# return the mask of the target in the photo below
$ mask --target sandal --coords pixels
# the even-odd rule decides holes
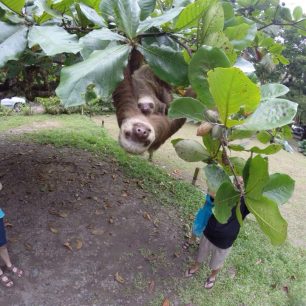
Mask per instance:
[[[216,278],[212,279],[213,278],[208,277],[204,285],[204,286],[206,289],[210,289],[214,286]]]
[[[188,269],[185,273],[185,277],[192,277],[197,273],[199,269],[192,268],[188,268]]]
[[[13,287],[14,284],[12,280],[7,276],[6,276],[3,272],[0,276],[1,283],[7,288]]]
[[[8,265],[6,268],[15,275],[20,278],[21,277],[23,276],[23,270],[20,269],[13,265],[12,264],[9,268]]]
[[[186,241],[182,244],[182,248],[185,250],[188,250],[190,246],[190,243],[187,241]]]

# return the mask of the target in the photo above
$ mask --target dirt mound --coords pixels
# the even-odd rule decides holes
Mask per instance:
[[[171,296],[169,285],[181,279],[187,256],[179,250],[183,235],[176,212],[164,208],[140,188],[140,183],[125,176],[114,160],[102,160],[84,151],[68,148],[57,149],[50,145],[42,146],[33,144],[13,143],[3,139],[0,144],[0,180],[3,185],[1,196],[1,207],[6,213],[7,221],[12,225],[7,228],[9,243],[9,248],[13,261],[25,270],[25,278],[16,281],[15,289],[7,289],[0,287],[0,305],[140,305],[146,305],[153,299],[156,292]]]

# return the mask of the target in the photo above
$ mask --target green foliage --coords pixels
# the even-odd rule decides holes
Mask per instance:
[[[232,211],[232,209],[236,206],[240,199],[240,195],[238,191],[234,188],[233,184],[230,182],[224,181],[220,186],[217,191],[214,202],[213,212],[217,220],[221,223],[225,224],[231,215]]]
[[[221,185],[225,182],[230,182],[230,178],[222,168],[214,164],[210,164],[206,166],[205,166],[204,170],[207,181],[207,184],[210,192],[216,193]]]
[[[272,98],[276,98],[280,96],[282,96],[288,93],[289,92],[289,88],[281,84],[264,84],[266,85],[262,85],[260,89],[261,89],[261,100],[266,100]]]
[[[0,105],[0,117],[4,117],[11,116],[13,113],[13,109]]]
[[[297,103],[292,102],[288,100],[276,98],[272,98],[263,103],[261,103],[254,113],[246,119],[242,125],[236,128],[248,130],[267,130],[283,126],[292,123],[294,117],[297,111]]]
[[[188,67],[185,61],[181,52],[174,50],[170,47],[167,46],[159,47],[155,45],[149,46],[148,45],[139,47],[139,51],[144,55],[148,63],[156,75],[163,80],[171,84],[180,85],[188,85],[188,80],[187,71]]]
[[[253,112],[260,100],[260,95],[258,87],[247,78],[240,69],[232,67],[234,68],[217,68],[208,73],[208,81],[211,93],[219,112],[221,121],[225,126],[230,127],[236,124],[243,123],[231,119],[230,116],[238,112],[242,106],[246,112]]]
[[[187,118],[191,120],[196,122],[200,122],[203,120],[204,116],[205,106],[199,100],[187,97],[185,98],[179,98],[172,102],[168,114],[170,118]]]
[[[61,82],[56,91],[57,95],[65,102],[65,106],[76,106],[84,103],[84,99],[80,93],[84,95],[88,86],[93,83],[96,84],[96,91],[103,98],[108,98],[121,79],[122,71],[120,70],[125,64],[129,55],[130,47],[125,45],[121,45],[119,46],[111,47],[104,50],[93,52],[88,59],[75,65],[63,68],[61,74]]]
[[[28,31],[26,27],[15,26],[14,29],[15,30],[13,34],[9,36],[4,38],[0,43],[0,68],[4,66],[7,61],[12,60],[16,60],[25,49],[27,44],[27,38],[26,40],[27,31]],[[3,24],[4,23],[0,23],[0,32],[4,30],[2,28]],[[3,34],[2,37],[3,39]]]
[[[63,28],[54,26],[33,26],[29,32],[28,43],[30,48],[36,45],[39,45],[46,55],[52,56],[58,54],[66,52],[71,53],[78,53],[81,49],[77,39],[78,36],[67,33]]]
[[[190,162],[207,161],[209,158],[209,154],[205,148],[198,142],[194,140],[188,139],[182,139],[178,140],[174,140],[173,144],[176,152],[180,158],[188,162]]]
[[[21,13],[22,9],[23,8],[25,4],[25,0],[2,0],[1,2],[8,7],[8,8],[17,13]]]
[[[221,49],[215,47],[205,46],[201,46],[193,56],[189,64],[189,68],[188,73],[190,83],[193,89],[196,93],[199,100],[203,102],[206,106],[211,107],[213,104],[213,99],[210,93],[207,78],[207,72],[212,69],[218,67],[230,67],[231,65],[228,59],[225,54]]]

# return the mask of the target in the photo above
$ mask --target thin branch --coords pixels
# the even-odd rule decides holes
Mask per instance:
[[[239,190],[241,196],[245,195],[244,194],[244,191],[238,178],[236,174],[232,163],[229,158],[227,154],[225,145],[223,143],[223,138],[221,141],[221,145],[223,149],[223,152],[225,152],[225,155],[229,166],[234,177],[235,184],[236,186]]]
[[[259,28],[258,27],[258,31],[260,31],[268,27],[273,25],[286,26],[292,26],[299,29],[304,30],[305,30],[305,29],[298,27],[297,24],[299,24],[301,22],[305,21],[306,19],[302,19],[298,21],[293,23],[282,23],[274,22],[274,21],[269,24],[263,26]]]
[[[179,40],[179,38],[172,34],[169,34],[170,37],[174,40],[181,46],[185,49],[190,57],[191,59],[192,55],[192,51],[191,48],[190,48],[184,43]]]

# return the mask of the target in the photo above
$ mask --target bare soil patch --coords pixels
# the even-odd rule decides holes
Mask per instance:
[[[125,176],[114,160],[110,159],[103,160],[87,152],[70,148],[55,148],[50,145],[38,145],[30,143],[13,143],[3,137],[0,141],[0,180],[4,188],[0,192],[1,206],[6,213],[6,219],[9,223],[7,230],[9,241],[9,251],[14,262],[25,270],[25,278],[16,281],[14,290],[0,287],[0,305],[58,305],[72,306],[79,305],[148,305],[157,293],[174,297],[173,284],[181,281],[188,255],[181,252],[182,229],[178,216],[174,210],[162,207],[152,196],[141,189],[138,182]],[[39,126],[55,126],[49,122]]]

